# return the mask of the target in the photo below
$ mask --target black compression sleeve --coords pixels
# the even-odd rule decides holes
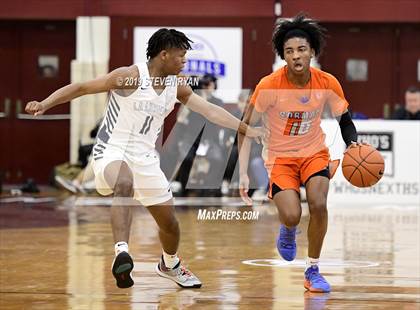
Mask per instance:
[[[341,130],[341,132],[343,139],[347,146],[349,146],[350,145],[352,141],[357,143],[357,132],[354,124],[352,120],[349,112],[346,112],[336,119],[339,121],[339,125]]]

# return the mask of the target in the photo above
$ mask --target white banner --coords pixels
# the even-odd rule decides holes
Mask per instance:
[[[382,203],[415,204],[420,205],[420,121],[356,120],[354,122],[359,134],[359,139],[367,142],[380,151],[384,158],[385,162],[385,168],[384,175],[380,181],[374,186],[367,188],[357,188],[353,186],[346,180],[342,174],[341,165],[337,170],[337,172],[330,184],[329,201],[336,203]],[[337,121],[333,120],[323,120],[322,127],[326,135],[326,143],[329,148],[332,159],[343,158],[343,153],[345,147]]]
[[[184,74],[201,76],[207,73],[213,74],[218,80],[218,89],[214,95],[227,103],[235,103],[242,88],[242,28],[226,27],[164,27],[167,28],[174,28],[179,31],[184,32],[194,43],[192,44],[193,50],[187,52],[187,64],[185,65]],[[145,62],[147,43],[152,34],[162,27],[134,27],[134,62]]]

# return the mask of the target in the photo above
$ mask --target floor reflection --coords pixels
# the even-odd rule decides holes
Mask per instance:
[[[65,210],[68,222],[54,221],[54,210],[43,211],[43,225],[26,225],[34,222],[30,217],[36,211],[21,214],[21,225],[15,221],[13,225],[2,226],[0,230],[0,308],[5,309],[199,309],[302,309],[309,310],[332,309],[417,309],[420,304],[419,292],[420,274],[419,208],[406,206],[398,207],[331,207],[329,213],[329,228],[322,255],[321,270],[334,289],[328,295],[305,292],[303,286],[304,259],[307,251],[307,217],[303,218],[299,227],[297,260],[289,264],[281,260],[276,249],[275,240],[278,229],[277,215],[272,206],[264,205],[253,209],[262,211],[259,221],[197,221],[198,208],[180,208],[178,213],[182,234],[179,254],[188,267],[202,279],[203,288],[191,290],[181,289],[171,281],[159,277],[153,272],[161,253],[156,225],[145,208],[137,208],[134,213],[130,249],[135,261],[134,276],[135,284],[133,288],[125,290],[117,289],[110,270],[113,258],[113,246],[108,207],[92,206],[76,206],[67,204],[56,209],[61,219]],[[248,264],[244,261],[253,261],[259,264]]]

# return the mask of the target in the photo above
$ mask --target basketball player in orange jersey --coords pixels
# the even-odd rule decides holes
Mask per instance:
[[[311,58],[319,55],[324,45],[325,30],[314,20],[306,19],[302,14],[292,20],[283,22],[275,29],[272,40],[275,51],[288,64],[260,80],[255,90],[244,118],[247,124],[256,124],[261,118],[267,133],[263,140],[263,156],[270,179],[269,198],[273,200],[277,208],[281,224],[277,241],[277,247],[280,254],[286,261],[292,261],[296,255],[296,244],[295,239],[296,229],[301,217],[301,208],[299,194],[299,188],[301,184],[305,185],[310,214],[310,220],[308,230],[308,253],[304,285],[306,289],[315,292],[330,292],[330,285],[319,272],[318,264],[324,237],[327,230],[328,215],[326,203],[330,179],[338,166],[338,162],[334,162],[335,166],[330,163],[329,152],[325,144],[325,135],[320,126],[323,108],[328,106],[331,112],[338,119],[343,139],[348,147],[352,147],[357,140],[357,132],[347,109],[348,105],[340,85],[336,78],[330,74],[309,66]],[[251,203],[248,193],[249,181],[247,174],[250,140],[240,134],[240,192],[244,202]]]
[[[180,236],[179,226],[175,215],[170,187],[168,182],[160,167],[159,157],[155,149],[155,144],[167,115],[172,111],[177,100],[214,123],[234,129],[253,137],[260,136],[260,130],[249,127],[224,109],[210,103],[194,93],[190,87],[177,78],[186,63],[186,51],[191,49],[190,40],[181,32],[171,29],[162,28],[153,34],[148,42],[146,62],[116,69],[108,74],[90,81],[70,84],[58,90],[41,102],[33,101],[27,104],[26,111],[36,116],[55,106],[85,95],[109,91],[108,106],[93,149],[93,165],[96,187],[99,193],[103,195],[113,194],[115,198],[111,210],[111,221],[115,245],[115,258],[111,269],[118,287],[123,288],[131,287],[134,283],[131,276],[134,264],[128,249],[131,221],[131,208],[121,203],[121,198],[133,198],[148,208],[159,228],[159,235],[162,246],[162,256],[155,269],[158,275],[172,280],[182,287],[187,288],[201,287],[201,281],[191,272],[182,265],[177,253]]]

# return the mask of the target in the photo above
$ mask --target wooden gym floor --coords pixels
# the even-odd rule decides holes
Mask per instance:
[[[304,215],[299,227],[297,260],[287,264],[279,257],[275,245],[278,224],[276,210],[270,205],[257,206],[251,209],[259,212],[259,219],[251,221],[207,221],[197,220],[199,206],[176,206],[182,233],[179,254],[187,265],[203,282],[203,288],[191,290],[181,289],[172,282],[157,276],[153,271],[161,252],[155,222],[143,207],[137,207],[133,219],[130,250],[135,260],[134,287],[123,290],[116,288],[110,269],[113,257],[113,244],[109,219],[109,208],[102,206],[85,206],[70,198],[65,201],[37,203],[9,202],[0,204],[0,309],[208,309],[301,309],[310,310],[333,309],[354,309],[409,310],[420,309],[420,277],[419,206],[329,206],[329,229],[323,248],[321,270],[333,287],[330,294],[315,294],[304,291],[303,284],[303,268],[307,247],[306,234],[308,216]],[[208,210],[252,210],[226,205],[220,200],[221,207],[208,208]]]

